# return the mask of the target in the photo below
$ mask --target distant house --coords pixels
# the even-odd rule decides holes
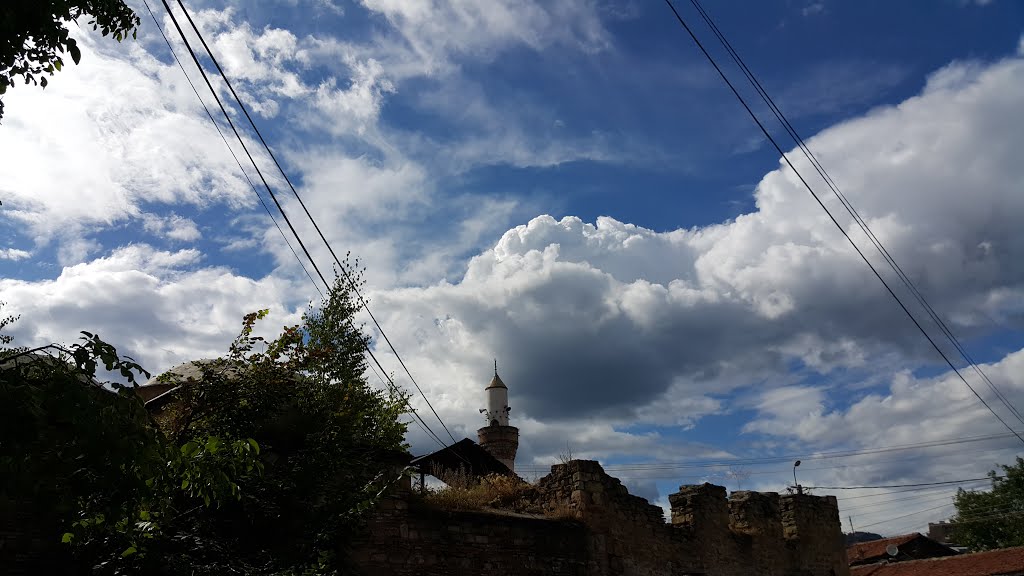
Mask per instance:
[[[503,463],[478,444],[467,438],[432,453],[415,458],[409,463],[422,473],[436,476],[444,472],[456,472],[460,471],[474,478],[479,478],[489,474],[512,475],[512,471]]]
[[[956,551],[919,533],[914,533],[905,535],[859,543],[847,547],[848,562],[851,567],[886,562],[899,562],[957,555]]]
[[[955,523],[945,521],[941,521],[937,523],[928,523],[928,537],[934,540],[947,545],[954,546],[955,544],[952,539],[952,533],[956,527]]]
[[[851,576],[1024,576],[1024,546],[977,553],[909,561],[857,566],[849,568]]]

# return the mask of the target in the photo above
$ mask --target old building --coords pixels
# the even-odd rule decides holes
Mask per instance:
[[[470,510],[425,507],[410,490],[390,494],[369,519],[365,536],[349,552],[357,570],[366,575],[433,576],[465,575],[514,576],[526,575],[619,576],[848,576],[849,570],[835,497],[738,491],[727,497],[725,488],[708,484],[682,487],[669,497],[672,518],[667,523],[662,508],[628,492],[620,480],[607,475],[598,462],[575,460],[552,466],[551,472],[523,492],[535,514],[496,509]],[[496,371],[486,389],[485,426],[478,430],[479,445],[467,439],[412,461],[414,466],[465,467],[474,476],[513,470],[520,432],[509,423],[508,389]]]
[[[957,555],[956,551],[919,533],[913,533],[904,535],[854,544],[847,548],[847,554],[850,566],[854,566],[884,562],[896,562]]]
[[[1024,546],[983,552],[919,560],[858,566],[850,569],[851,576],[1024,576]]]

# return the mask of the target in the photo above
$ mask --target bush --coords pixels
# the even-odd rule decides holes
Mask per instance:
[[[475,511],[485,509],[505,510],[523,513],[542,513],[542,509],[537,501],[539,494],[534,486],[515,476],[492,474],[479,478],[472,475],[462,467],[458,470],[436,470],[431,474],[443,481],[447,486],[427,490],[423,497],[423,502],[431,507],[447,510]]]

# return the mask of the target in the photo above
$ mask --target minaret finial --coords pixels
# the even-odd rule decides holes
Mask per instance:
[[[496,377],[498,372],[497,367],[497,361],[495,357],[494,362],[494,371]]]

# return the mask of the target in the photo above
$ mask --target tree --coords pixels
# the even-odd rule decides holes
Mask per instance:
[[[86,573],[131,574],[155,564],[189,532],[195,512],[238,498],[238,484],[259,473],[258,445],[249,439],[229,441],[213,436],[191,438],[180,446],[168,441],[153,422],[133,388],[136,375],[149,376],[132,358],[118,356],[117,351],[94,334],[83,332],[79,342],[70,346],[50,345],[32,351],[0,349],[0,470],[0,517],[28,519],[16,527],[27,537],[0,551],[0,565],[7,566],[18,558],[1,556],[36,538],[44,543],[42,553],[36,555],[33,573]],[[103,385],[94,379],[100,366],[124,379]],[[3,334],[0,345],[10,345],[11,339]],[[0,329],[10,324],[10,316],[0,323]]]
[[[201,376],[180,382],[164,412],[150,413],[132,387],[142,368],[91,333],[84,333],[81,343],[37,359],[38,351],[5,352],[6,339],[0,338],[0,474],[0,521],[9,516],[5,504],[38,506],[48,541],[64,541],[78,565],[74,573],[186,575],[241,574],[258,575],[336,575],[343,567],[344,549],[365,514],[386,489],[405,476],[405,424],[399,418],[407,406],[407,397],[397,389],[375,390],[365,381],[362,353],[369,339],[353,321],[360,307],[352,284],[337,278],[321,308],[310,308],[300,325],[287,327],[272,341],[253,335],[256,323],[267,316],[266,309],[244,317],[241,331],[224,357],[198,364]],[[128,382],[97,385],[93,380],[100,366]],[[346,262],[346,274],[360,284],[360,271]],[[52,566],[38,573],[59,573]]]
[[[84,16],[90,17],[87,23],[104,36],[112,35],[119,42],[131,35],[134,39],[141,20],[122,0],[5,0],[0,7],[0,96],[13,85],[16,78],[21,77],[26,84],[38,84],[45,88],[48,82],[47,76],[61,70],[65,62],[62,55],[67,52],[76,65],[81,60],[81,52],[75,39],[70,37],[67,24]],[[0,100],[0,120],[3,116],[3,102]]]
[[[954,527],[952,537],[957,543],[975,550],[984,550],[1024,545],[1024,458],[1017,457],[1014,465],[1000,465],[1004,473],[1000,476],[994,471],[989,471],[992,487],[990,491],[966,491],[960,488],[955,497],[956,515],[952,520]]]
[[[406,425],[398,419],[407,407],[407,397],[396,389],[374,390],[364,379],[364,349],[370,340],[354,322],[360,306],[353,286],[360,286],[361,270],[346,260],[345,278],[353,278],[354,284],[337,277],[321,307],[308,309],[301,325],[286,327],[279,337],[269,342],[253,334],[256,323],[267,316],[266,309],[245,316],[241,333],[224,358],[198,364],[202,377],[181,382],[172,409],[162,420],[165,433],[173,439],[210,436],[228,439],[251,437],[262,447],[263,474],[241,486],[242,499],[205,512],[198,521],[205,538],[219,538],[235,566],[246,565],[249,573],[335,573],[343,563],[342,551],[362,516],[386,487],[400,479],[405,471],[390,459],[407,454],[404,439]],[[191,557],[181,566],[199,574],[224,572],[212,562]]]

